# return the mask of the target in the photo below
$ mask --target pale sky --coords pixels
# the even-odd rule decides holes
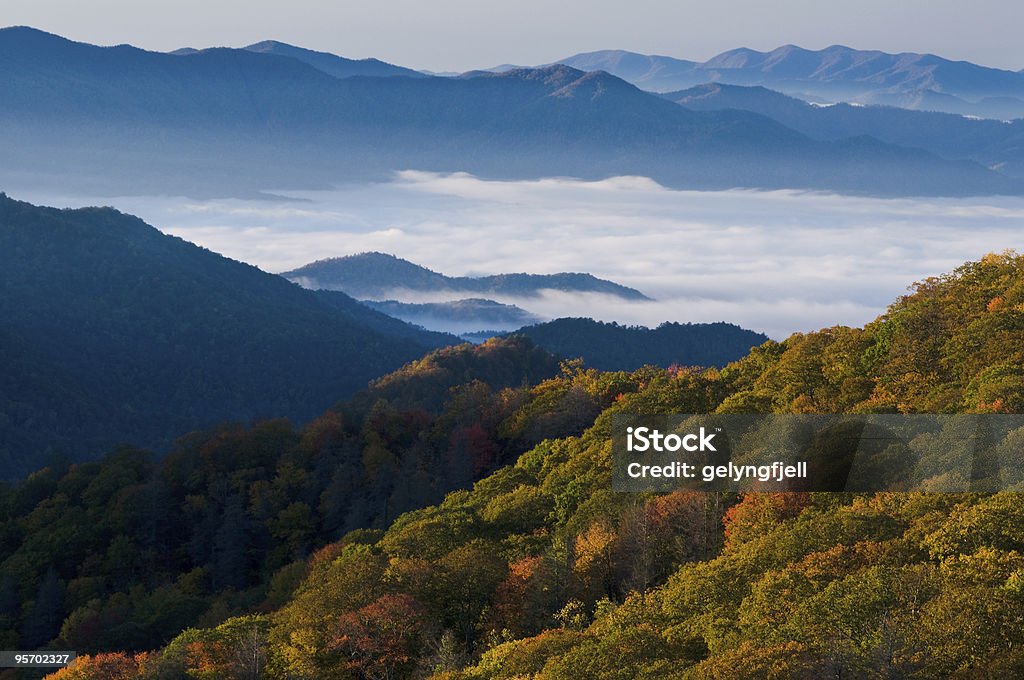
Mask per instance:
[[[164,51],[180,47],[241,46],[268,38],[356,58],[372,56],[413,68],[460,71],[506,63],[543,64],[583,51],[619,49],[701,60],[740,45],[764,51],[791,42],[814,50],[837,43],[861,49],[924,52],[1014,70],[1024,69],[1024,44],[1019,35],[1024,22],[1024,3],[1017,0],[864,0],[840,3],[823,0],[629,0],[521,0],[499,3],[476,0],[365,0],[358,2],[320,0],[23,0],[1,0],[0,26],[27,25],[82,41],[105,45],[124,43]]]

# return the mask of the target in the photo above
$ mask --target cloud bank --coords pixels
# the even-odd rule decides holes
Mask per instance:
[[[646,178],[622,177],[593,182],[554,178],[534,181],[489,181],[464,174],[400,173],[389,183],[343,186],[330,191],[282,192],[292,200],[243,201],[145,197],[99,198],[20,195],[24,199],[57,205],[112,204],[168,232],[269,271],[283,271],[314,260],[372,250],[391,253],[452,276],[514,272],[551,273],[566,271],[588,272],[640,290],[657,300],[650,303],[628,303],[608,296],[550,293],[537,300],[503,300],[545,317],[581,316],[654,326],[663,321],[729,321],[782,338],[790,333],[838,324],[859,325],[875,317],[913,281],[946,272],[985,253],[1024,246],[1024,199],[882,199],[784,191],[695,192],[667,189]]]

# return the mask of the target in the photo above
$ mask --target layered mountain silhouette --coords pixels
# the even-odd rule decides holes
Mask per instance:
[[[831,102],[850,101],[867,104],[879,104],[1005,119],[1024,117],[1024,73],[985,67],[963,61],[953,61],[931,54],[904,53],[892,54],[879,51],[861,51],[837,44],[821,50],[809,50],[786,44],[768,53],[742,48],[724,52],[703,63],[657,55],[646,55],[618,50],[608,50],[574,55],[558,62],[584,70],[604,70],[648,90],[662,92],[684,89],[710,82],[744,85],[760,85],[807,99]]]
[[[392,297],[396,291],[423,293],[441,293],[447,295],[471,294],[523,298],[538,296],[544,290],[578,293],[597,293],[615,296],[628,300],[649,300],[646,296],[634,289],[584,273],[562,273],[546,275],[519,273],[474,277],[453,277],[444,275],[390,254],[371,252],[322,260],[280,274],[286,278],[307,288],[343,291],[356,298],[377,299]]]
[[[910,110],[887,106],[867,106],[842,103],[825,106],[815,105],[760,86],[741,86],[711,83],[680,91],[665,93],[664,97],[690,109],[709,111],[729,109],[746,110],[764,115],[816,139],[834,140],[863,135],[904,146],[921,148],[950,159],[969,159],[1014,176],[1024,176],[1024,118],[1010,122],[971,118],[955,114]]]
[[[1024,192],[1022,183],[971,162],[951,162],[924,151],[904,148],[872,139],[814,140],[761,115],[735,111],[689,111],[605,72],[586,72],[563,65],[499,73],[471,73],[458,78],[388,76],[338,78],[298,58],[277,53],[221,48],[174,54],[148,52],[125,45],[105,48],[74,42],[29,28],[0,29],[0,181],[3,185],[110,195],[122,193],[185,194],[195,196],[255,196],[262,190],[325,187],[336,181],[388,180],[396,170],[465,171],[492,178],[567,176],[591,179],[627,174],[648,176],[668,186],[710,189],[738,187],[819,189],[887,195],[962,195]]]
[[[434,348],[460,342],[457,338],[418,329],[374,311],[338,292],[312,292],[278,277],[162,233],[138,219],[107,208],[60,210],[35,206],[0,195],[0,317],[0,354],[3,358],[0,384],[0,477],[14,477],[61,455],[76,459],[98,455],[121,442],[160,448],[187,431],[223,421],[285,416],[303,422],[375,379]]]
[[[412,303],[393,300],[373,301],[363,301],[368,307],[402,320],[429,329],[458,334],[479,332],[482,327],[498,331],[512,330],[541,321],[539,317],[515,305],[502,303],[487,299],[475,298],[468,298],[444,302]]]

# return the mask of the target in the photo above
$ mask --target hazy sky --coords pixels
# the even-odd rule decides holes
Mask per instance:
[[[475,0],[373,0],[358,2],[325,0],[1,0],[0,25],[29,25],[76,39],[101,44],[128,43],[155,50],[218,45],[240,46],[263,39],[274,39],[353,57],[374,56],[411,67],[438,70],[465,70],[505,63],[540,64],[583,51],[616,48],[702,60],[738,45],[765,50],[788,42],[815,49],[838,43],[865,49],[928,52],[1014,70],[1024,69],[1024,45],[1019,32],[1024,23],[1024,3],[1017,0],[864,0],[840,3],[817,0],[723,0],[694,2],[690,0],[522,0],[498,3]]]

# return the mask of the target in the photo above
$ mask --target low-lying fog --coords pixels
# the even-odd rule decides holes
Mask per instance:
[[[448,275],[581,271],[638,289],[657,300],[649,303],[626,302],[609,296],[550,293],[538,299],[506,300],[543,317],[584,316],[652,326],[665,321],[729,321],[776,337],[836,324],[859,325],[875,317],[913,281],[946,272],[985,253],[1024,246],[1024,199],[881,199],[780,191],[701,192],[669,190],[646,178],[622,177],[593,183],[560,178],[535,181],[487,181],[469,175],[402,172],[390,183],[344,186],[330,191],[286,192],[287,200],[244,201],[149,197],[67,197],[10,191],[11,197],[58,206],[105,204],[139,216],[157,228],[276,273],[319,259],[373,250],[391,253]]]

